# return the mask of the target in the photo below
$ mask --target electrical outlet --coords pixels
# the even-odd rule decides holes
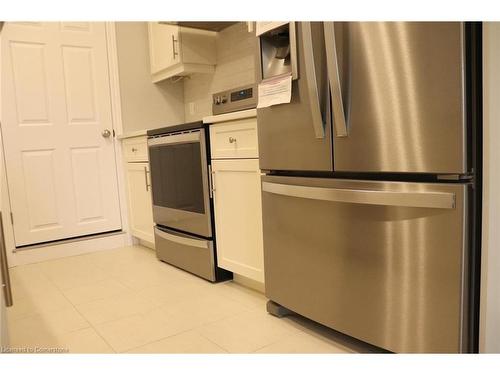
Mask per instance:
[[[195,113],[195,104],[194,102],[190,102],[188,103],[189,109],[189,113],[190,115],[194,115]]]

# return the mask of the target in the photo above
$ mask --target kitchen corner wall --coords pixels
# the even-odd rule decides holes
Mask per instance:
[[[253,83],[255,82],[255,54],[256,42],[255,31],[248,32],[247,22],[240,22],[219,32],[216,39],[217,59],[216,69],[214,74],[196,74],[184,80],[184,87],[185,121],[188,122],[200,120],[205,116],[212,115],[212,94],[221,91]]]
[[[155,84],[151,81],[149,57],[148,29],[146,22],[115,22],[116,33],[120,89],[123,131],[125,133],[140,130],[156,128],[163,126],[184,123],[184,95],[182,82],[174,83],[168,80]]]
[[[481,286],[481,297],[480,352],[487,353],[500,353],[500,294],[499,290],[500,280],[500,178],[500,108],[498,104],[500,97],[500,46],[498,42],[500,38],[500,22],[483,22],[483,29],[483,204]]]

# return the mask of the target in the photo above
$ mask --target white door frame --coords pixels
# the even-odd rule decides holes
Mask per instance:
[[[10,218],[11,206],[6,173],[1,173],[0,190],[1,188],[0,207],[3,217],[5,241],[9,265],[13,266],[37,262],[96,251],[110,249],[133,244],[133,239],[129,232],[128,213],[122,151],[120,141],[113,136],[113,143],[115,155],[115,167],[117,176],[119,200],[122,228],[122,232],[114,235],[97,235],[88,239],[82,239],[73,241],[69,240],[44,246],[33,246],[16,252],[14,236],[14,229]],[[110,92],[112,119],[112,126],[116,135],[123,133],[119,79],[117,48],[115,26],[115,22],[105,22],[109,76],[110,80]],[[5,171],[5,166],[3,142],[0,131],[0,162],[2,166],[1,170]]]

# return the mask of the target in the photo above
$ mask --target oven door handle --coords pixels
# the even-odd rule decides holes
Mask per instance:
[[[179,244],[206,249],[209,249],[209,242],[206,240],[200,240],[189,237],[185,237],[178,234],[175,235],[155,228],[155,234],[164,239],[168,241],[174,242]]]
[[[167,135],[154,138],[148,138],[148,147],[169,144],[190,143],[197,142],[201,141],[201,130],[197,130],[187,133],[183,133],[171,135]]]

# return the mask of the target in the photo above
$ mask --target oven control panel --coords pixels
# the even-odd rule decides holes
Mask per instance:
[[[214,115],[238,111],[257,107],[257,89],[256,85],[249,85],[213,94],[212,111]]]

